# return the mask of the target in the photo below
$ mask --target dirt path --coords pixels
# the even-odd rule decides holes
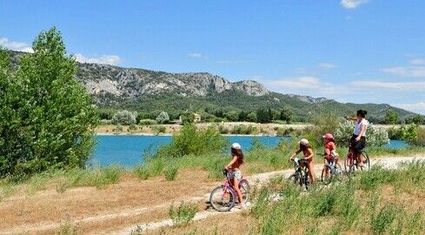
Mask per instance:
[[[76,228],[78,232],[86,234],[129,234],[136,229],[152,231],[172,225],[172,221],[168,219],[168,210],[174,202],[188,201],[197,203],[201,209],[196,215],[194,220],[204,220],[222,214],[211,210],[205,210],[205,203],[209,196],[209,190],[220,183],[209,180],[205,172],[198,172],[188,171],[182,173],[181,178],[174,182],[168,182],[157,179],[142,181],[131,178],[124,179],[121,183],[112,186],[104,190],[99,190],[92,188],[76,188],[60,194],[53,190],[40,192],[29,196],[18,195],[8,198],[0,203],[0,216],[2,220],[0,224],[0,234],[15,234],[20,233],[43,234],[55,234],[64,224],[65,219],[69,217],[69,223]],[[247,177],[253,187],[266,183],[272,178],[278,176],[288,176],[294,171],[292,170],[277,171],[258,174]],[[393,157],[376,159],[372,160],[372,164],[378,163],[388,168],[395,168],[402,162],[416,159],[425,160],[425,155],[412,157]],[[242,211],[235,209],[230,213],[237,213]],[[317,165],[317,172],[321,171],[321,166]],[[193,182],[198,182],[205,182],[199,186]],[[191,191],[191,195],[186,194]]]
[[[371,160],[371,165],[377,164],[381,165],[386,168],[391,169],[396,169],[400,164],[416,160],[425,161],[425,157],[420,155],[412,157],[401,157],[379,158]],[[143,224],[124,229],[122,230],[114,231],[113,234],[130,234],[134,231],[144,231],[146,232],[169,226],[173,226],[173,223],[171,219],[167,219],[161,221],[150,223]],[[292,168],[291,170],[277,171],[264,173],[251,176],[247,178],[252,185],[257,186],[267,183],[270,179],[274,177],[279,176],[289,177],[293,172]],[[223,212],[219,212],[209,209],[211,210],[198,212],[192,221],[197,221],[207,219],[207,218],[220,215]],[[239,213],[243,210],[234,208],[229,213]],[[321,170],[321,166],[316,166],[316,174],[319,176]],[[208,196],[206,194],[206,199]]]

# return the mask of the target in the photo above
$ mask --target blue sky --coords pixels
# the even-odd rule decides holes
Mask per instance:
[[[304,95],[322,96],[344,102],[367,103],[387,103],[425,114],[425,0],[325,0],[227,1],[223,0],[123,1],[60,1],[24,1],[0,0],[0,45],[12,49],[28,51],[35,36],[41,31],[56,26],[63,34],[68,51],[81,61],[106,63],[129,67],[136,67],[173,72],[187,72],[204,71],[219,75],[232,81],[251,79],[259,81],[274,91]]]

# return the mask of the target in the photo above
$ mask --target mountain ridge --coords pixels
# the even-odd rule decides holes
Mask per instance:
[[[387,104],[365,104],[343,103],[323,97],[315,97],[291,94],[284,94],[271,91],[257,81],[247,80],[232,82],[220,76],[205,72],[170,73],[162,71],[156,71],[139,68],[127,68],[114,65],[76,62],[79,68],[75,78],[81,82],[92,96],[99,107],[104,108],[141,110],[144,112],[157,113],[163,110],[174,113],[178,113],[184,110],[225,110],[254,111],[260,108],[270,108],[278,110],[285,108],[291,109],[300,121],[307,116],[323,112],[333,112],[339,115],[352,115],[356,109],[362,108],[368,110],[370,115],[381,121],[389,108],[397,112],[402,120],[416,114]],[[17,66],[21,52],[10,51],[13,63]]]

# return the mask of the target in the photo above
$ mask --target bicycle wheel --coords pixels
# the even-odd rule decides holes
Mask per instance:
[[[302,181],[301,179],[302,185],[301,183],[302,188],[304,186],[307,191],[309,187],[311,182],[310,183],[309,175],[307,171],[303,171],[302,176]]]
[[[326,166],[322,169],[321,178],[321,182],[325,184],[326,185],[330,183],[332,178],[332,173],[329,167],[330,166]],[[326,171],[328,171],[327,175],[326,172]]]
[[[249,201],[250,190],[250,186],[247,180],[246,179],[242,179],[239,184],[240,189],[243,197],[243,203],[247,203],[245,202]]]
[[[235,193],[234,191],[224,186],[218,186],[211,192],[210,199],[210,203],[213,208],[218,211],[223,212],[229,211],[230,209],[234,207],[235,203],[235,197],[236,199]]]
[[[293,182],[291,183],[297,184],[301,186],[302,184],[301,180],[301,176],[299,172],[296,172],[294,173],[288,177],[288,181]]]
[[[367,170],[365,171],[370,170],[370,160],[368,155],[367,152],[363,151],[362,151],[360,155],[360,158],[364,160],[363,162],[363,166],[362,167],[358,166],[358,169],[363,171],[365,170]]]
[[[347,174],[349,174],[354,173],[355,169],[355,159],[351,158],[352,157],[347,156],[344,162],[344,169]]]

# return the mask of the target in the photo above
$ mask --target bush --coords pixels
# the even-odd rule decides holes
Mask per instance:
[[[231,130],[231,134],[244,134],[244,135],[256,133],[257,132],[257,128],[255,126],[249,125],[241,125],[243,124],[235,126],[234,125],[232,132]]]
[[[140,125],[153,125],[157,124],[157,121],[150,119],[141,119],[139,122]]]
[[[186,203],[182,202],[177,208],[172,205],[169,211],[169,215],[175,225],[187,225],[195,216],[198,210],[197,205],[193,203]]]
[[[166,131],[166,127],[164,126],[155,126],[151,127],[151,128],[155,134],[165,133]]]
[[[417,127],[416,130],[416,136],[413,140],[409,141],[412,144],[419,146],[425,146],[425,128],[419,127]]]
[[[148,179],[150,175],[149,171],[146,166],[142,165],[135,167],[133,171],[135,175],[139,178],[143,180],[147,180]]]
[[[163,157],[180,157],[191,154],[196,155],[200,155],[208,153],[219,152],[223,149],[227,142],[225,138],[214,128],[210,127],[205,130],[198,130],[194,124],[185,124],[179,133],[173,134],[172,141],[169,145],[165,145],[158,150],[158,156]]]
[[[84,166],[91,152],[94,143],[93,134],[94,127],[98,124],[98,115],[86,90],[75,78],[77,67],[75,60],[67,54],[60,32],[53,28],[40,34],[33,43],[34,53],[28,53],[21,56],[17,71],[13,72],[6,52],[0,49],[0,165],[0,177],[14,174],[16,179],[25,178],[35,173],[46,171],[53,168],[63,169]]]
[[[167,123],[171,120],[170,119],[169,116],[167,112],[162,111],[156,118],[156,120],[157,122],[162,124]]]
[[[414,124],[410,124],[406,125],[403,125],[397,128],[398,127],[394,127],[390,129],[389,128],[388,134],[390,139],[403,140],[410,142],[411,142],[415,139],[417,135],[416,130],[417,132],[417,126]]]
[[[176,179],[178,171],[178,167],[174,165],[172,166],[166,167],[164,171],[164,175],[166,180],[169,181],[174,181]]]
[[[112,123],[115,124],[127,125],[136,124],[136,120],[137,114],[136,112],[132,112],[125,110],[121,111],[116,112],[112,118]]]
[[[366,138],[368,146],[381,146],[386,144],[389,142],[388,133],[384,128],[377,128],[370,124],[367,130],[367,136]],[[350,122],[346,121],[339,124],[339,126],[334,133],[335,138],[338,143],[339,144],[343,146],[347,145],[349,142],[352,136],[353,130],[353,124]]]

